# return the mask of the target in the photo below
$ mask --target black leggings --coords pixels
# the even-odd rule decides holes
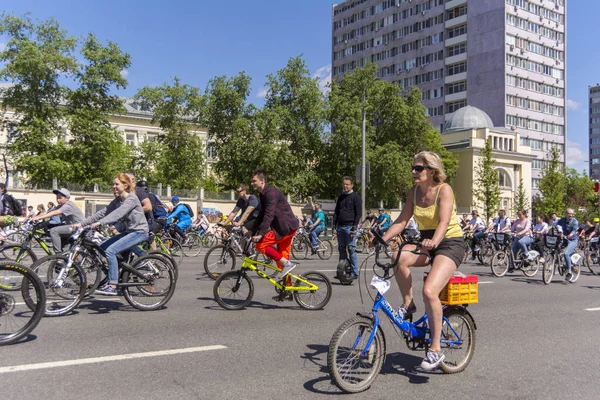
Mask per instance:
[[[185,238],[185,234],[183,230],[178,226],[177,225],[173,225],[172,228],[176,233],[176,234],[180,236],[182,242]]]

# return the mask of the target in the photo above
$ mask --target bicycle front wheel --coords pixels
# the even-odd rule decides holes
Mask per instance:
[[[140,284],[133,286],[127,286],[123,287],[123,294],[127,302],[133,307],[142,311],[150,311],[162,308],[170,299],[174,293],[176,284],[174,272],[170,261],[157,255],[148,255],[136,259],[130,267],[145,275],[146,279],[141,278],[125,269],[122,274],[121,282],[125,284]]]
[[[310,245],[303,237],[295,237],[292,242],[291,251],[292,256],[296,259],[306,259]]]
[[[544,284],[549,285],[551,282],[554,275],[555,269],[556,258],[554,257],[548,257],[545,261],[543,265],[542,276]]]
[[[195,257],[199,255],[202,249],[202,243],[200,237],[196,234],[190,234],[186,243],[182,247],[183,255],[187,257]]]
[[[494,249],[493,247],[490,243],[486,242],[481,246],[480,252],[478,256],[478,259],[482,265],[490,265],[491,263],[492,258],[494,254]]]
[[[599,257],[598,250],[592,250],[594,251],[589,251],[586,255],[585,264],[591,273],[595,275],[600,275],[600,261]]]
[[[321,241],[319,249],[317,253],[319,257],[323,260],[327,260],[330,259],[333,253],[333,247],[332,243],[328,240],[325,240]]]
[[[234,270],[236,263],[236,255],[232,249],[224,245],[216,245],[209,249],[205,255],[204,260],[204,269],[209,278],[216,280],[219,276],[219,275],[228,270]]]
[[[213,288],[213,294],[216,302],[223,308],[229,310],[239,310],[249,305],[253,297],[254,289],[252,280],[241,270],[237,271],[228,271],[221,274],[217,279]]]
[[[444,318],[441,337],[441,348],[445,355],[445,360],[439,365],[445,373],[452,374],[463,371],[469,364],[473,356],[476,342],[475,329],[475,324],[469,315],[458,309],[448,308],[444,310]]]
[[[4,244],[0,249],[0,256],[5,259],[12,261],[17,262],[28,267],[32,265],[37,261],[37,257],[35,253],[29,248],[24,247],[19,244]]]
[[[386,343],[380,328],[376,331],[375,336],[369,347],[365,348],[374,328],[373,321],[365,317],[357,316],[346,321],[337,328],[330,342],[327,358],[328,370],[331,378],[336,386],[346,393],[356,393],[364,391],[370,387],[378,375],[383,365],[386,352]]]
[[[72,263],[69,267],[67,257],[60,255],[51,255],[43,258],[36,262],[32,268],[40,277],[46,286],[46,304],[44,316],[58,316],[63,315],[71,311],[80,304],[86,294],[87,282],[85,274],[79,265]]]
[[[508,254],[504,251],[497,251],[493,256],[491,262],[491,271],[495,277],[501,277],[505,275],[508,270],[510,261]]]
[[[179,266],[181,264],[183,257],[183,250],[181,245],[179,241],[171,237],[167,237],[162,239],[163,243],[165,247],[160,249],[161,250],[171,256]]]
[[[45,291],[43,283],[33,271],[21,264],[10,261],[1,261],[0,266],[0,345],[7,345],[19,341],[30,333],[38,324],[43,316],[45,305]],[[27,287],[27,290],[15,290],[15,284],[20,288]],[[27,307],[30,302],[34,308]]]
[[[539,270],[539,258],[532,263],[527,263],[527,265],[524,265],[522,269],[523,274],[528,277],[534,277],[537,273]]]
[[[312,271],[299,276],[302,278],[319,287],[317,290],[294,291],[293,294],[294,299],[299,306],[305,309],[312,310],[316,310],[324,308],[331,298],[332,290],[332,286],[328,278],[323,273]],[[298,287],[308,286],[303,282],[297,279],[293,286]]]

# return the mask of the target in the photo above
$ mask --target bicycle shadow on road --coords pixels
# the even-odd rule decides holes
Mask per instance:
[[[512,277],[514,278],[509,278],[511,281],[521,283],[527,283],[533,285],[540,285],[544,286],[545,285],[543,281],[544,280],[534,278],[518,277]],[[551,282],[554,283],[563,283],[565,282],[556,281]]]
[[[253,299],[249,305],[240,310],[226,310],[217,304],[214,297],[198,297],[197,300],[210,301],[214,303],[213,305],[205,306],[204,309],[209,310],[234,311],[242,311],[246,309],[250,309],[254,308],[270,310],[276,309],[289,310],[304,310],[298,306],[294,303],[290,301],[286,301],[281,303],[278,302],[274,304],[268,304],[260,302]],[[288,304],[295,304],[291,306],[283,305],[287,303]]]
[[[76,308],[82,310],[86,310],[93,311],[89,314],[106,314],[115,311],[137,311],[136,309],[127,304],[121,303],[117,301],[100,299],[93,299],[93,298],[83,302]]]
[[[595,290],[600,290],[600,286],[581,286],[584,288]]]

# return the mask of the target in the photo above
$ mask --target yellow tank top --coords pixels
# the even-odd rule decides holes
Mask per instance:
[[[445,184],[442,184],[438,189],[434,203],[428,207],[421,207],[417,206],[416,195],[417,187],[415,186],[413,191],[414,193],[413,206],[414,204],[413,213],[414,218],[418,225],[418,229],[421,231],[428,230],[435,230],[439,224],[439,216],[438,199],[441,188]],[[444,238],[458,238],[463,236],[462,230],[459,225],[456,214],[456,203],[454,202],[452,213],[447,231],[444,236]]]

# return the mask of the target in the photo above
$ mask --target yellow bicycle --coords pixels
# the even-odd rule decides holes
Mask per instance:
[[[272,277],[269,271],[263,272],[269,269],[279,273],[278,266],[258,261],[245,254],[241,269],[228,271],[219,275],[213,288],[213,292],[216,302],[225,309],[230,310],[242,309],[251,303],[254,292],[254,285],[252,280],[248,275],[248,271],[254,271],[259,277],[268,281],[274,286],[278,295],[278,301],[289,300],[293,299],[302,309],[315,310],[324,308],[331,298],[332,286],[328,278],[322,273],[315,271],[310,271],[298,276],[291,273],[284,277]]]

